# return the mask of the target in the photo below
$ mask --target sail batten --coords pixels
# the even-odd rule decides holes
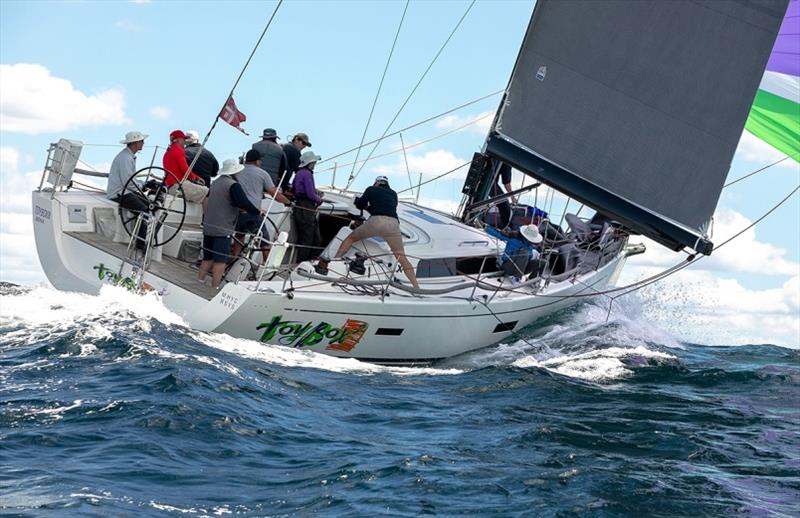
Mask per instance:
[[[786,0],[744,1],[705,1],[609,0],[597,2],[538,0],[492,134],[487,141],[487,152],[518,165],[526,152],[551,163],[559,173],[543,179],[534,171],[527,172],[603,211],[672,248],[687,246],[709,254],[712,246],[703,235],[718,198],[786,8]]]

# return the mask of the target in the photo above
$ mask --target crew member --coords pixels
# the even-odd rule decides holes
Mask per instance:
[[[493,185],[489,195],[491,198],[503,194],[500,182],[507,193],[514,191],[511,185],[512,177],[512,170],[510,165],[504,162],[500,162],[499,169],[497,176],[497,182]],[[506,228],[511,220],[512,210],[508,198],[496,205],[500,218],[498,227],[502,229]],[[510,196],[511,203],[516,204],[518,199],[514,196]]]
[[[107,198],[118,203],[121,207],[130,211],[137,215],[143,212],[149,211],[149,202],[143,195],[139,186],[133,186],[127,192],[123,192],[129,179],[135,175],[136,169],[136,155],[144,146],[144,140],[149,136],[138,131],[129,131],[120,143],[126,146],[117,154],[112,162],[109,172],[107,184]],[[146,222],[142,221],[139,227],[136,245],[137,249],[144,249],[145,245],[147,228]]]
[[[533,273],[534,277],[540,275],[546,263],[539,260],[539,245],[543,239],[536,225],[522,225],[518,231],[507,230],[501,230],[491,227],[486,228],[487,233],[505,242],[506,246],[503,254],[499,261],[501,269],[505,275],[511,277],[513,282],[518,282],[523,275]]]
[[[192,169],[203,180],[206,187],[211,186],[211,178],[216,177],[219,170],[219,163],[211,151],[207,148],[201,145],[199,141],[200,140],[199,133],[195,130],[190,130],[186,132],[186,146],[184,150],[187,164],[191,164],[197,154],[200,154]]]
[[[207,274],[211,271],[212,277],[212,287],[218,289],[220,285],[231,250],[231,241],[240,213],[240,209],[249,215],[258,216],[261,211],[250,202],[240,184],[231,176],[243,170],[245,166],[239,164],[236,159],[228,159],[223,162],[223,167],[219,172],[220,178],[211,185],[208,197],[209,201],[203,222],[203,257],[198,274],[198,280],[204,282]]]
[[[275,141],[278,139],[276,130],[272,128],[263,129],[262,140],[253,144],[252,148],[260,153],[262,163],[261,168],[265,170],[270,176],[275,186],[279,185],[281,176],[286,170],[287,166],[287,162],[283,147]]]
[[[385,240],[402,268],[407,278],[415,288],[419,287],[414,270],[405,254],[397,213],[398,197],[396,192],[389,185],[388,178],[384,176],[378,176],[373,185],[367,188],[362,195],[355,200],[355,206],[362,210],[366,210],[371,214],[366,222],[357,228],[343,241],[333,258],[339,258],[356,242],[370,237],[379,236]],[[321,259],[323,270],[327,268],[327,261]]]
[[[293,217],[297,238],[298,250],[296,258],[298,263],[308,260],[316,256],[321,243],[320,231],[316,212],[316,208],[322,203],[322,199],[316,190],[313,174],[315,165],[322,158],[311,151],[307,151],[302,154],[298,169],[293,182],[293,187],[295,202],[295,207],[293,211]]]
[[[174,195],[177,191],[177,185],[181,183],[185,199],[191,202],[202,203],[205,211],[208,188],[203,185],[203,179],[192,171],[188,171],[188,176],[184,178],[189,169],[184,150],[186,141],[186,136],[182,130],[175,130],[170,135],[170,145],[163,158],[163,168],[167,171],[165,183],[169,193]]]
[[[302,132],[294,135],[290,142],[283,144],[283,149],[287,160],[286,164],[287,170],[285,174],[284,180],[281,186],[284,190],[290,189],[292,175],[300,168],[301,152],[307,147],[312,147],[307,134]]]
[[[252,149],[246,152],[244,168],[234,176],[236,181],[240,183],[248,199],[255,206],[261,209],[261,201],[266,193],[277,201],[287,205],[291,203],[275,186],[269,174],[261,168],[261,157],[258,151]],[[244,214],[239,219],[237,226],[238,239],[233,242],[233,256],[237,257],[241,253],[242,245],[240,241],[242,234],[257,234],[261,226],[261,217],[258,215]],[[261,250],[266,256],[266,249]],[[261,236],[253,236],[258,239]]]

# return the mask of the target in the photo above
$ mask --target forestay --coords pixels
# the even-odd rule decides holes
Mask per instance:
[[[706,254],[714,247],[707,237],[707,229],[787,5],[787,0],[763,0],[756,2],[739,0],[607,1],[538,0],[508,88],[487,144],[486,151],[675,250],[687,246]]]

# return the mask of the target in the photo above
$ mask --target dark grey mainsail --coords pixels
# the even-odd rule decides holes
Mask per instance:
[[[707,255],[713,246],[706,236],[707,226],[715,208],[734,153],[789,0],[538,0],[508,87],[486,145],[486,153],[503,160],[671,248],[678,249],[687,246]]]

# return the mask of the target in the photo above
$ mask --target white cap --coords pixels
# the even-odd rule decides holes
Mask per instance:
[[[219,171],[219,175],[230,175],[235,174],[241,171],[245,168],[237,159],[227,159],[223,161],[223,167]]]
[[[524,225],[519,228],[520,232],[525,239],[530,242],[534,244],[540,243],[543,239],[538,229],[535,225]]]
[[[384,176],[383,175],[376,177],[374,184],[375,183],[389,183],[389,180],[387,176]]]
[[[312,163],[318,162],[322,157],[316,154],[312,151],[305,151],[301,156],[300,167],[304,167]]]
[[[185,133],[187,137],[187,143],[193,144],[199,142],[200,138],[199,133],[195,130],[189,130],[185,132]]]
[[[145,140],[149,135],[142,133],[138,131],[131,131],[126,134],[124,139],[119,142],[125,145],[136,142]]]

